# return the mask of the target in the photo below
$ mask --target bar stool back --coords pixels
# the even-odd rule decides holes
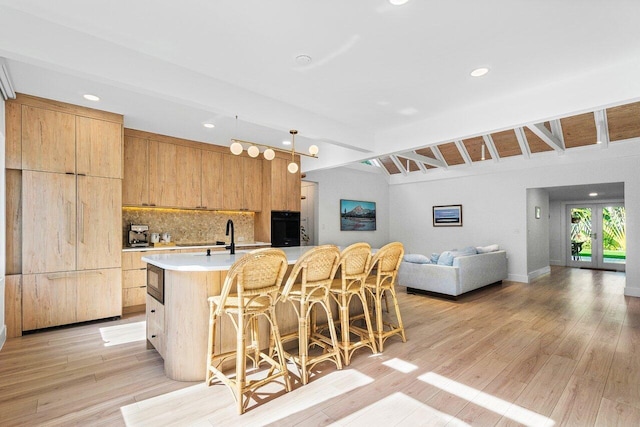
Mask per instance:
[[[368,347],[376,354],[376,346],[364,286],[369,270],[372,258],[370,245],[364,242],[352,244],[343,250],[340,257],[340,278],[335,278],[331,288],[331,295],[338,305],[339,312],[341,339],[339,345],[342,352],[342,357],[345,365],[349,365],[351,357],[358,348]],[[351,317],[349,309],[353,298],[360,299],[364,314]],[[360,327],[352,322],[362,318],[365,323],[365,328]],[[351,333],[359,336],[357,341],[351,341]]]
[[[281,297],[283,301],[291,302],[298,317],[298,330],[282,336],[283,343],[294,340],[298,340],[298,354],[286,353],[288,358],[299,367],[302,385],[307,384],[309,379],[309,371],[318,363],[328,360],[336,364],[338,369],[342,368],[340,352],[331,310],[329,292],[333,280],[339,264],[340,253],[338,248],[333,245],[322,245],[309,250],[300,257],[294,266],[284,287]],[[315,330],[315,309],[318,305],[324,310],[327,316],[330,338]],[[309,356],[309,347],[316,345],[322,348],[322,354]]]
[[[221,295],[209,297],[210,315],[206,383],[208,387],[219,381],[229,387],[237,404],[238,413],[242,414],[246,410],[252,394],[257,389],[283,376],[286,391],[290,391],[291,387],[275,314],[275,306],[287,267],[287,259],[285,253],[279,249],[265,248],[252,251],[235,262],[231,267],[222,286]],[[216,339],[216,329],[221,321],[222,316],[228,316],[236,331],[236,348],[232,351],[216,354],[214,350]],[[269,355],[261,351],[258,329],[258,319],[262,316],[267,319],[270,327]],[[262,361],[271,365],[265,377],[255,380],[247,380],[247,358],[251,359],[257,368]],[[223,362],[235,359],[235,369],[233,377],[222,372]],[[247,344],[247,334],[251,339]]]
[[[377,351],[383,352],[383,345],[387,338],[396,334],[400,335],[403,342],[406,342],[406,337],[395,290],[395,284],[398,270],[404,254],[404,249],[402,243],[398,242],[394,242],[386,245],[379,249],[374,255],[372,260],[368,277],[365,283],[365,288],[374,302],[374,310],[376,321],[376,326],[374,332],[377,342]],[[390,295],[393,301],[396,319],[396,324],[383,320],[382,301],[386,294]]]

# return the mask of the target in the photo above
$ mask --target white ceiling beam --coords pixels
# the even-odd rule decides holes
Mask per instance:
[[[523,127],[516,127],[514,131],[521,150],[522,154],[524,158],[529,159],[531,155],[530,149]]]
[[[457,140],[456,139],[455,144],[459,151],[463,159],[467,165],[471,165],[472,161],[468,152],[465,146],[461,140]]]
[[[531,124],[526,126],[548,145],[560,154],[565,153],[565,147],[563,142],[561,141],[554,135],[542,124]]]
[[[443,161],[434,159],[427,156],[423,156],[412,151],[410,152],[398,153],[398,157],[399,156],[413,160],[418,163],[422,163],[430,165],[436,167],[446,167],[446,165]]]
[[[596,126],[597,142],[599,142],[603,149],[608,148],[610,141],[609,137],[608,122],[605,110],[595,110],[594,113],[594,118]]]
[[[563,148],[564,146],[565,148],[564,136],[562,131],[562,127],[560,119],[550,120],[551,133],[561,142]]]
[[[437,146],[432,146],[430,147],[436,158],[442,162],[443,166],[441,166],[445,169],[448,169],[448,165],[444,157],[441,152]]]
[[[486,134],[488,135],[483,135],[482,137],[487,147],[492,158],[493,162],[499,162],[499,156],[493,140],[491,136],[491,135]]]
[[[406,176],[408,175],[408,171],[405,167],[396,156],[397,155],[391,155],[390,157],[393,162],[403,175]]]

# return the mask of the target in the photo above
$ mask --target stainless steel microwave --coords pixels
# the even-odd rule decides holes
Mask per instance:
[[[164,269],[151,264],[147,264],[147,293],[159,302],[164,305]]]

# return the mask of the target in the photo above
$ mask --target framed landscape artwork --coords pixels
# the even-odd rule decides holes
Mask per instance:
[[[340,231],[372,231],[376,230],[376,203],[372,202],[341,199],[340,202]]]
[[[462,226],[462,205],[448,205],[444,206],[433,206],[433,226],[436,227]]]

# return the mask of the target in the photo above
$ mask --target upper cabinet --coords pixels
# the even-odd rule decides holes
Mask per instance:
[[[271,203],[270,210],[279,210],[300,211],[301,204],[300,201],[301,194],[300,173],[290,174],[286,168],[290,160],[283,158],[275,158],[271,163],[270,177],[271,185],[270,191],[271,197]]]
[[[76,120],[76,164],[77,174],[121,179],[123,175],[122,170],[122,124],[113,122],[78,116]]]
[[[124,166],[122,194],[123,205],[142,206],[149,206],[149,145],[147,139],[139,138],[125,135],[124,142]]]
[[[238,210],[260,211],[262,208],[262,188],[261,184],[262,168],[262,159],[226,154],[223,157],[223,204],[225,209]]]
[[[149,205],[156,206],[191,208],[201,208],[201,150],[195,148],[155,141],[149,141]]]
[[[201,204],[204,209],[218,209],[224,207],[223,198],[223,181],[224,177],[223,162],[223,153],[206,150],[202,150],[201,156],[202,166],[201,170],[202,178],[202,187]]]

